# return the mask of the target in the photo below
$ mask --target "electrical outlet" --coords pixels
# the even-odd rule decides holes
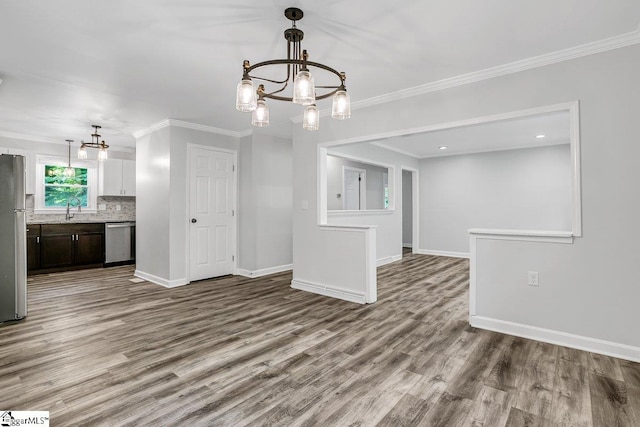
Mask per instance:
[[[121,211],[121,205],[117,204],[119,205],[116,205],[116,211]]]
[[[537,271],[528,271],[528,285],[537,287],[539,286],[539,282],[538,273]]]

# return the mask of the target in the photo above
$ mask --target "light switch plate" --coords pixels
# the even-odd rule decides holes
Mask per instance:
[[[98,210],[102,211],[106,210],[106,204],[104,203],[100,203],[102,204],[98,204]]]
[[[309,208],[309,201],[307,200],[302,200],[301,203],[301,209],[306,210],[310,209]]]

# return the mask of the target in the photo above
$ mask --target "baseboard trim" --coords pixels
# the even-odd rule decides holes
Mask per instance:
[[[601,354],[640,363],[640,347],[636,347],[562,332],[521,324],[479,316],[470,316],[470,322],[471,326],[478,328],[553,344]]]
[[[364,304],[366,303],[365,293],[351,291],[335,287],[293,279],[290,286],[294,289],[305,291],[321,295],[344,300],[355,303]]]
[[[376,262],[377,267],[379,267],[402,259],[402,255],[396,255],[392,256],[379,259]]]
[[[441,256],[459,258],[463,258],[470,259],[470,253],[443,251],[423,249],[415,249],[414,253],[425,255]]]
[[[284,265],[262,269],[256,270],[237,269],[237,275],[250,278],[256,278],[287,271],[292,271],[293,267],[292,263],[287,265]]]
[[[412,243],[404,243],[401,245],[405,248],[411,248],[413,247]]]
[[[189,284],[189,281],[185,278],[178,279],[174,280],[167,280],[151,274],[143,272],[139,270],[135,270],[134,276],[145,280],[152,283],[162,286],[166,288],[174,288],[182,286]]]

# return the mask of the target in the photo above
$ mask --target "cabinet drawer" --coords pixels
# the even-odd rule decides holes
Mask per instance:
[[[85,233],[104,233],[104,223],[96,223],[80,224],[77,223],[73,224],[41,224],[41,236],[50,235],[78,234]]]

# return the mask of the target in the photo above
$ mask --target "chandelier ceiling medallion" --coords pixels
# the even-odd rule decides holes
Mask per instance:
[[[101,135],[97,133],[101,126],[97,125],[92,125],[95,131],[91,134],[92,140],[88,143],[82,141],[80,147],[78,151],[78,159],[87,159],[87,148],[98,148],[98,160],[107,160],[108,156],[107,150],[109,147],[103,139],[100,143],[100,139]]]
[[[237,88],[236,109],[243,112],[252,112],[252,125],[259,127],[269,126],[269,111],[266,99],[291,102],[305,106],[303,124],[303,128],[309,130],[317,130],[319,126],[319,111],[316,105],[317,100],[333,97],[332,112],[332,117],[339,120],[348,119],[350,115],[350,98],[345,86],[346,74],[323,64],[309,61],[307,51],[301,49],[301,42],[304,36],[304,32],[296,27],[296,22],[303,18],[303,11],[297,8],[287,8],[284,13],[285,17],[292,21],[292,27],[284,30],[284,37],[287,41],[287,58],[270,60],[251,65],[247,59],[243,63],[243,77]],[[286,65],[286,77],[278,80],[261,77],[251,74],[255,70],[262,67],[275,66]],[[332,86],[316,86],[310,70],[314,68],[324,70],[336,76],[338,83]],[[293,91],[291,98],[282,94],[292,81]],[[256,89],[253,83],[253,79],[261,82]],[[316,89],[323,89],[321,93],[316,93]]]

